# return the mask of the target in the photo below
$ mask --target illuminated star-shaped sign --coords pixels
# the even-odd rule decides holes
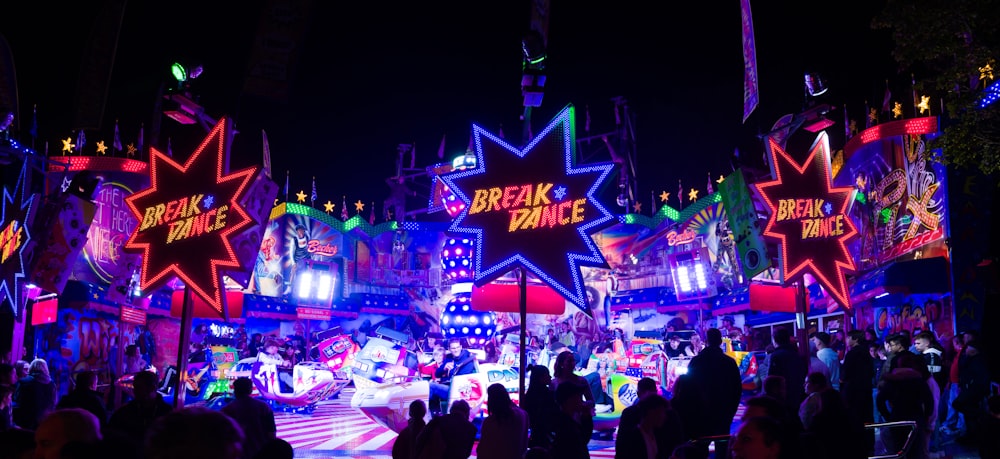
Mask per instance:
[[[584,311],[590,314],[580,269],[581,265],[607,267],[606,262],[589,235],[613,221],[612,215],[594,196],[612,171],[612,163],[575,165],[574,107],[568,105],[525,148],[518,148],[478,126],[473,126],[473,140],[478,167],[441,175],[442,180],[466,205],[452,223],[450,231],[471,234],[475,239],[474,262],[474,282],[481,286],[518,267],[525,268]],[[564,187],[566,191],[563,201],[556,199],[555,190]]]
[[[306,198],[306,193],[305,195],[304,191],[300,190],[296,195],[297,199],[297,202],[304,203]]]
[[[132,144],[131,143],[127,145],[127,156],[131,157],[135,155],[137,151],[136,147]]]
[[[922,115],[923,113],[924,115],[925,111],[930,111],[929,107],[930,97],[928,96],[921,96],[921,100],[917,107]]]
[[[233,249],[233,240],[255,222],[240,203],[257,172],[257,167],[230,173],[225,171],[231,134],[229,118],[222,118],[183,165],[154,148],[150,149],[150,187],[126,198],[126,202],[139,222],[125,246],[128,251],[141,252],[143,261],[140,286],[143,291],[155,290],[177,276],[189,288],[221,315],[223,311],[222,271],[246,270]]]
[[[667,202],[671,193],[664,191],[663,190],[659,196],[661,202]]]
[[[332,212],[335,206],[329,199],[324,205],[325,212],[329,214],[330,213]]]
[[[984,80],[986,79],[993,80],[994,76],[993,73],[993,69],[990,64],[987,63],[984,67],[979,67],[980,75],[980,80]]]
[[[359,199],[358,201],[354,203],[355,208],[357,212],[362,212],[364,209],[364,203]]]
[[[641,213],[642,205],[640,202],[635,202],[633,205],[633,211],[636,213]]]
[[[895,102],[892,111],[894,118],[899,119],[902,115],[902,106],[900,102]]]
[[[851,307],[844,271],[856,269],[846,244],[858,233],[848,214],[848,207],[853,199],[854,187],[831,188],[828,139],[826,133],[821,133],[814,144],[807,159],[800,165],[773,140],[768,140],[773,180],[755,185],[771,211],[764,235],[777,241],[781,245],[780,258],[784,281],[789,282],[809,271],[838,303],[846,307]]]
[[[716,181],[717,184],[721,184],[725,179],[725,176],[721,175],[720,176]]]
[[[567,191],[566,187],[561,186],[556,188],[555,189],[553,193],[556,200],[561,201],[566,197]]]
[[[72,143],[72,138],[70,137],[62,141],[63,144],[62,151],[63,152],[71,153],[72,152],[76,145]]]
[[[103,140],[96,142],[96,150],[99,154],[104,155],[106,154],[107,148],[104,141]]]
[[[688,196],[688,198],[690,202],[692,202],[696,201],[699,193],[699,191],[693,188],[689,191]]]
[[[21,171],[12,193],[5,187],[0,202],[0,267],[0,305],[4,302],[10,305],[16,318],[20,313],[21,284],[25,274],[24,251],[31,239],[29,231],[29,225],[33,212],[34,195],[25,196],[26,191],[24,187],[28,169],[28,162],[24,161]]]

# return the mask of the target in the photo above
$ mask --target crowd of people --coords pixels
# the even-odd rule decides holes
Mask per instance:
[[[277,438],[273,412],[266,403],[252,397],[252,382],[246,378],[234,380],[234,399],[219,411],[198,407],[175,408],[166,402],[157,390],[158,378],[152,371],[142,370],[134,374],[130,400],[114,409],[103,392],[98,390],[98,374],[90,370],[75,373],[73,388],[59,395],[44,359],[35,359],[29,363],[20,361],[15,364],[0,364],[0,459],[87,459],[92,458],[121,459],[202,459],[290,459],[294,456],[290,444]]]

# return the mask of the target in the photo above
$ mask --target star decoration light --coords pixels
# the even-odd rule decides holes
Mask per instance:
[[[692,202],[696,201],[699,193],[699,191],[693,188],[689,191],[688,196],[688,198],[690,202]]]
[[[633,209],[635,213],[641,213],[642,205],[640,202],[635,202],[633,205]]]
[[[355,208],[357,212],[362,212],[364,209],[364,203],[359,199],[358,201],[354,203]]]
[[[304,191],[300,190],[296,195],[297,199],[297,202],[302,203],[304,203],[306,198],[306,193],[305,195]]]
[[[75,147],[76,145],[72,143],[72,139],[71,137],[61,141],[63,144],[61,152],[71,153]]]
[[[661,202],[667,202],[671,193],[664,191],[663,190],[659,196]]]
[[[874,108],[870,108],[869,111],[867,118],[868,118],[868,123],[869,125],[873,125],[877,123],[878,119],[877,110]]]
[[[725,176],[721,175],[720,176],[716,181],[717,184],[721,184],[725,179]]]
[[[979,67],[980,75],[980,80],[987,80],[985,79],[994,80],[993,69],[988,62],[984,67]]]
[[[926,112],[924,111],[929,112],[930,108],[929,107],[930,97],[928,96],[921,96],[921,100],[917,107],[922,115]]]
[[[328,214],[332,212],[335,206],[336,205],[329,200],[324,204],[324,209],[327,214],[328,212]]]
[[[131,157],[135,155],[137,151],[136,147],[132,144],[131,143],[127,145],[127,156]]]
[[[473,143],[478,167],[441,175],[442,180],[467,206],[454,218],[449,231],[468,234],[475,241],[473,268],[475,284],[482,286],[518,267],[526,269],[589,315],[590,311],[580,269],[582,265],[604,267],[608,265],[589,234],[613,222],[613,216],[595,196],[613,169],[612,163],[575,165],[574,107],[568,105],[526,146],[518,148],[478,126],[473,125]],[[555,200],[555,189],[566,187],[565,200]]]
[[[892,111],[894,118],[898,119],[902,117],[902,106],[900,102],[895,102]]]
[[[103,140],[96,142],[96,150],[99,154],[104,155],[106,154],[107,148],[104,141]]]
[[[828,138],[826,132],[820,132],[807,159],[800,165],[779,145],[772,139],[768,140],[773,180],[755,185],[771,211],[764,235],[780,244],[780,259],[784,283],[799,279],[806,271],[810,272],[837,302],[849,308],[851,304],[844,270],[854,271],[855,265],[846,244],[858,233],[848,214],[848,207],[853,199],[854,187],[831,187]]]
[[[20,314],[21,308],[20,302],[22,298],[21,285],[26,274],[24,252],[32,238],[29,229],[34,210],[34,196],[25,190],[25,182],[28,172],[28,162],[24,161],[20,174],[12,192],[5,187],[0,198],[0,243],[0,304],[6,301],[10,306],[16,318]]]
[[[144,291],[155,290],[176,277],[220,314],[224,312],[222,278],[224,271],[246,270],[233,248],[233,240],[255,222],[240,203],[257,173],[256,167],[230,173],[225,170],[229,149],[231,120],[223,117],[183,165],[154,148],[150,149],[150,187],[124,199],[139,222],[125,246],[126,251],[142,253],[143,266],[141,270],[140,288]]]

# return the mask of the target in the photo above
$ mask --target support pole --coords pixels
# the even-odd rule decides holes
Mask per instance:
[[[519,290],[520,296],[519,303],[520,325],[519,350],[519,400],[523,400],[525,392],[525,376],[527,369],[526,346],[526,326],[527,300],[526,279],[527,277],[525,268],[519,268]]]
[[[808,293],[804,283],[804,278],[796,284],[796,306],[795,321],[796,331],[795,335],[797,340],[798,345],[799,355],[803,357],[808,357],[809,351],[809,346],[807,328]]]
[[[185,285],[183,297],[180,335],[178,340],[177,361],[177,367],[178,375],[174,393],[173,405],[175,409],[182,408],[184,405],[186,394],[186,381],[188,366],[187,350],[189,343],[192,330],[193,318],[193,295],[190,288]]]

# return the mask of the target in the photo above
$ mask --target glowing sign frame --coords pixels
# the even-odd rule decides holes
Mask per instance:
[[[124,199],[140,223],[130,237],[125,247],[128,251],[137,251],[143,253],[140,286],[143,291],[149,291],[164,285],[175,275],[179,278],[220,315],[224,313],[224,302],[221,275],[223,270],[247,269],[238,258],[232,246],[232,241],[241,231],[250,228],[254,222],[240,203],[259,169],[255,166],[231,173],[227,171],[230,136],[230,120],[224,116],[208,134],[183,166],[155,148],[150,148],[150,187]],[[144,210],[152,204],[169,202],[192,194],[191,189],[212,190],[213,201],[220,205],[229,204],[226,226],[217,232],[208,232],[198,237],[167,243],[162,239],[144,237],[151,231],[168,224],[160,224],[143,229]],[[214,169],[214,183],[199,183],[206,173],[210,174]],[[212,252],[221,252],[221,256],[214,256]],[[196,247],[184,249],[183,244]],[[176,252],[186,252],[186,257]],[[214,167],[208,166],[214,160]]]
[[[768,137],[767,145],[771,159],[770,166],[774,180],[755,184],[770,211],[764,236],[778,242],[781,248],[779,259],[783,282],[788,282],[800,277],[808,270],[836,301],[848,309],[851,305],[844,270],[855,270],[854,261],[846,245],[858,232],[849,217],[848,208],[856,190],[852,187],[831,187],[831,170],[828,139],[826,132],[821,132],[810,149],[809,157],[800,165],[773,139]],[[833,237],[801,241],[801,232],[796,240],[794,230],[787,230],[788,225],[777,226],[778,208],[777,197],[786,198],[793,196],[812,199],[822,197],[831,208],[825,216],[842,215],[844,228],[843,234]],[[795,250],[789,250],[790,241],[796,245]],[[815,180],[815,175],[820,175],[820,180]]]
[[[30,229],[34,208],[34,194],[29,194],[25,199],[25,192],[28,170],[28,164],[25,160],[12,193],[7,188],[3,188],[3,194],[0,200],[0,232],[5,232],[9,229],[18,233],[9,237],[17,237],[17,247],[7,254],[7,243],[0,244],[0,250],[5,251],[3,261],[0,265],[0,305],[6,298],[12,309],[15,317],[19,316],[20,309],[19,302],[21,298],[19,285],[26,274],[24,259],[24,253],[31,240]],[[14,228],[15,221],[18,226]]]
[[[601,163],[575,166],[575,112],[572,105],[567,105],[524,149],[519,149],[478,126],[473,124],[473,140],[478,167],[440,175],[447,186],[465,203],[465,207],[453,221],[449,231],[471,234],[475,240],[474,283],[480,287],[519,266],[527,269],[589,315],[580,269],[581,265],[607,267],[606,261],[589,234],[600,229],[615,218],[594,196],[612,171],[613,163]],[[507,225],[502,228],[479,222],[492,212],[471,215],[472,201],[466,191],[468,182],[486,182],[511,184],[514,178],[525,184],[549,183],[558,184],[569,182],[587,189],[584,195],[598,215],[589,215],[577,224],[549,228],[548,231],[558,230],[568,236],[575,232],[579,237],[548,237],[546,241],[558,243],[540,243],[535,240],[533,245],[529,245],[527,239],[539,237],[535,231],[509,233]],[[509,244],[497,244],[493,241],[501,232],[519,235]],[[555,264],[556,258],[565,260],[565,266],[559,264],[560,273],[547,272],[540,264]],[[581,184],[582,176],[595,176],[586,187]],[[495,163],[500,163],[499,174],[490,168]],[[564,161],[559,161],[558,154],[562,154]],[[516,162],[520,167],[511,171]],[[510,158],[506,153],[514,154],[515,158]],[[524,177],[529,171],[533,177]],[[527,154],[541,149],[531,156]],[[539,170],[549,168],[559,170]]]

